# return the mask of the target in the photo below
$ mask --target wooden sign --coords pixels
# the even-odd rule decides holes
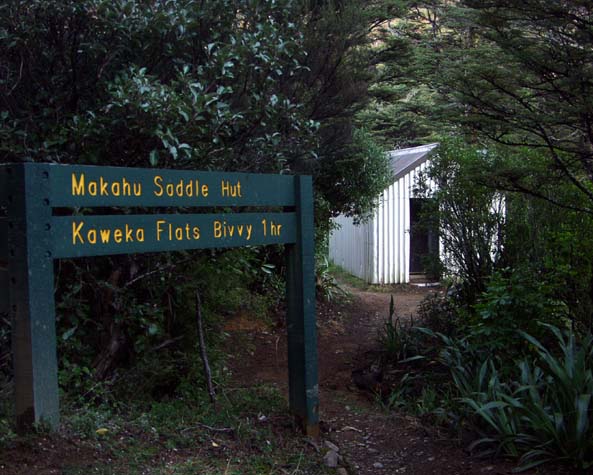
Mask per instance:
[[[37,422],[45,421],[55,428],[59,423],[53,263],[54,259],[90,256],[279,244],[287,245],[287,318],[290,409],[300,420],[307,435],[318,435],[318,394],[315,307],[312,177],[295,176],[39,164],[0,164],[0,208],[6,209],[6,217],[0,217],[0,285],[0,311],[8,311],[12,318],[16,419],[17,429],[22,432]],[[55,208],[70,208],[69,215],[54,216]],[[204,207],[223,209],[228,212],[198,213]],[[146,215],[146,208],[158,208],[158,213]],[[255,212],[253,208],[263,208],[277,211]]]

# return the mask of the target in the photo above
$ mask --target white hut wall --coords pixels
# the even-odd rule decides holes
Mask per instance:
[[[370,232],[371,224],[368,222],[355,225],[352,218],[341,215],[334,219],[334,223],[339,227],[333,231],[330,236],[329,251],[330,260],[344,269],[353,275],[362,279],[370,283],[372,271],[370,267],[372,246]]]
[[[418,180],[428,180],[424,174],[429,162],[425,162],[400,177],[382,193],[379,204],[371,220],[361,225],[355,226],[350,218],[341,215],[334,221],[341,226],[330,235],[330,259],[335,263],[354,275],[372,284],[393,284],[409,282],[410,248],[410,198],[416,197],[414,190],[417,186]],[[431,180],[425,181],[430,189],[435,189],[435,184]]]
[[[385,190],[382,195],[380,204],[373,219],[373,270],[372,283],[387,284],[408,283],[410,279],[410,198],[423,197],[415,193],[418,184],[421,180],[429,190],[436,190],[435,183],[425,176],[429,162],[424,162],[401,177]]]

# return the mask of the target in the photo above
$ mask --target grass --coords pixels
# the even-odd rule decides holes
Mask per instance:
[[[59,435],[50,437],[41,433],[25,438],[18,438],[0,449],[0,465],[7,465],[8,473],[12,473],[10,463],[15,450],[24,451],[34,468],[29,473],[45,473],[49,464],[59,460],[59,471],[65,475],[99,474],[104,475],[161,475],[184,474],[267,475],[302,474],[320,475],[333,473],[323,465],[321,457],[304,439],[299,429],[294,426],[284,398],[273,386],[263,385],[249,388],[220,388],[216,407],[207,401],[207,395],[193,387],[186,389],[186,394],[166,401],[138,402],[115,408],[105,404],[94,407],[65,407],[63,427]],[[44,453],[52,457],[39,457],[39,447],[44,447]]]
[[[349,273],[346,270],[332,262],[329,266],[329,271],[338,282],[360,290],[365,291],[370,289],[371,285],[367,283],[363,280]]]
[[[383,285],[377,284],[370,284],[359,278],[351,274],[346,270],[333,262],[329,264],[329,271],[340,284],[344,285],[363,291],[382,293],[392,293],[400,289],[410,288],[410,284],[387,284]]]

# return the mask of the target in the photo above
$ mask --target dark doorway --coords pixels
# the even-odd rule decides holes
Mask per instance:
[[[439,247],[438,227],[427,219],[428,206],[429,200],[422,198],[412,198],[410,201],[410,274],[423,274],[429,278],[434,278],[438,279],[438,272],[434,272],[437,268]]]

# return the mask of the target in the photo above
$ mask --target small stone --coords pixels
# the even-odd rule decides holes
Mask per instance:
[[[314,439],[307,437],[305,440],[308,444],[312,446],[316,451],[318,453],[320,452],[321,448],[316,442]]]
[[[328,440],[327,439],[324,443],[327,448],[333,451],[338,452],[340,451],[339,447],[335,445],[335,444]]]
[[[337,475],[348,475],[348,473],[346,469],[342,467],[341,467],[337,469]]]
[[[429,461],[431,462],[435,460],[435,457],[432,457],[432,456],[428,458],[428,462]]]
[[[378,453],[379,451],[378,449],[372,448],[368,448],[368,452],[374,454]]]
[[[380,462],[377,462],[373,463],[373,468],[381,469],[383,468],[383,464],[380,463]]]
[[[338,465],[338,453],[332,450],[329,450],[326,454],[323,459],[325,465],[330,468],[336,468]]]

